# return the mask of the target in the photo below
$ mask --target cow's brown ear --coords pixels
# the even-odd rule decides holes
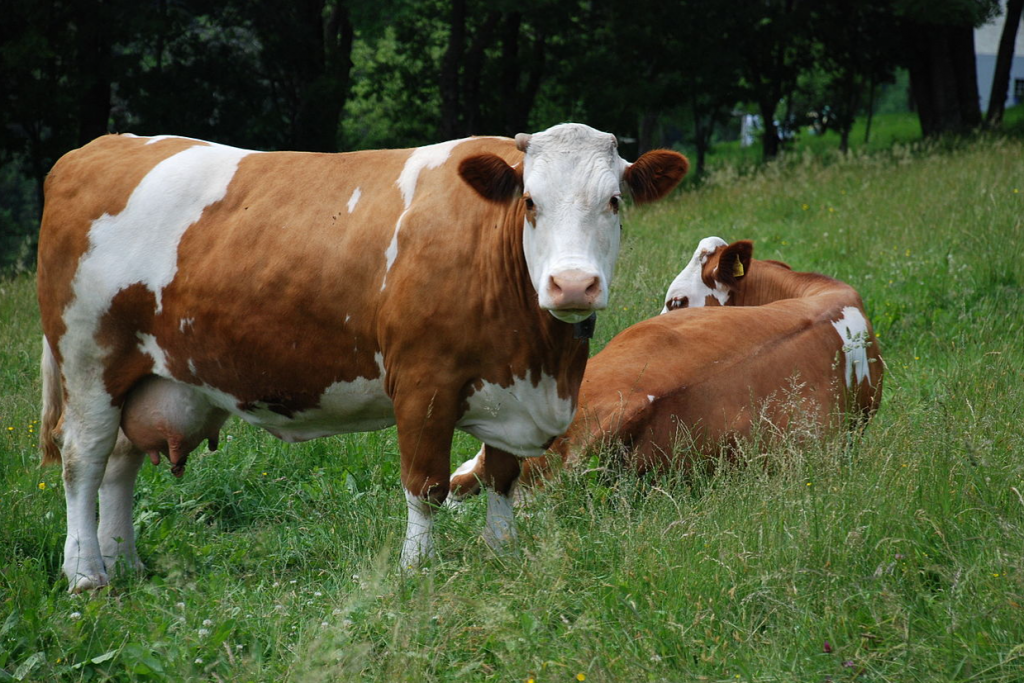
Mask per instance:
[[[485,153],[465,158],[459,165],[459,174],[465,182],[469,185],[481,196],[490,201],[498,203],[508,203],[521,193],[523,185],[520,165],[516,168],[511,167],[500,157],[492,153]]]
[[[735,286],[740,278],[744,278],[749,271],[753,250],[753,243],[748,240],[741,240],[731,244],[721,250],[716,274],[719,281],[728,286]]]
[[[645,153],[634,163],[627,168],[624,174],[624,181],[636,203],[644,203],[659,200],[669,193],[682,179],[688,171],[689,163],[686,157],[676,152],[668,150],[654,150]]]

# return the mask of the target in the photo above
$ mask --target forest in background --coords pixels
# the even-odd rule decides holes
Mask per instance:
[[[774,159],[799,128],[836,131],[845,150],[854,117],[872,114],[881,94],[901,73],[909,91],[905,103],[919,115],[923,137],[968,133],[981,127],[972,30],[1001,12],[997,0],[743,0],[739,2],[630,0],[421,0],[7,0],[0,42],[0,268],[31,265],[44,175],[61,154],[107,132],[172,133],[250,148],[331,151],[412,146],[474,134],[513,135],[573,119],[619,135],[627,159],[653,147],[672,146],[691,154],[699,177],[714,142],[737,136],[742,113],[758,115],[764,160]],[[1019,21],[1021,0],[1009,0],[1007,14]],[[990,126],[997,126],[1001,112],[990,112]]]

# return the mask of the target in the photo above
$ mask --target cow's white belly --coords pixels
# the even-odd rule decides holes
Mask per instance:
[[[393,405],[384,388],[384,375],[380,354],[376,355],[381,374],[374,379],[358,378],[350,382],[337,382],[329,386],[320,397],[318,407],[288,415],[274,410],[264,404],[257,404],[243,411],[239,407],[239,401],[236,397],[207,386],[198,389],[213,403],[253,425],[264,429],[276,437],[288,442],[297,442],[344,433],[374,431],[392,426],[395,422]]]
[[[516,378],[510,386],[504,387],[486,382],[468,398],[469,407],[456,426],[491,446],[519,456],[530,457],[542,455],[546,445],[553,437],[563,434],[571,423],[575,410],[571,400],[559,397],[556,380],[552,377],[544,375],[536,387],[526,378]]]

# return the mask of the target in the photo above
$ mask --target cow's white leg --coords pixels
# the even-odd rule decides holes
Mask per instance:
[[[99,541],[102,558],[109,575],[142,572],[143,566],[138,556],[135,540],[132,511],[134,489],[138,473],[145,459],[145,455],[134,447],[122,432],[107,463],[99,494]]]
[[[406,536],[401,555],[401,568],[406,569],[415,568],[424,560],[433,555],[433,542],[431,533],[433,524],[432,511],[429,503],[421,497],[406,490],[407,510],[408,515]]]
[[[108,458],[117,437],[120,411],[107,405],[89,411],[88,418],[83,420],[71,406],[65,414],[63,465],[67,520],[67,532],[63,570],[69,581],[69,592],[77,592],[103,587],[109,582],[99,547],[96,510],[98,490],[103,479]]]
[[[517,538],[513,509],[512,498],[521,470],[521,460],[516,456],[496,448],[485,446],[482,459],[481,480],[487,490],[488,507],[483,537],[488,546],[496,551],[503,551],[516,542]]]
[[[405,569],[416,566],[433,555],[431,532],[433,524],[432,516],[437,508],[444,503],[449,491],[450,453],[456,419],[458,390],[435,390],[427,392],[415,392],[393,398],[401,459],[401,479],[406,493],[408,517],[406,537],[401,558],[401,567]],[[422,386],[443,386],[442,382],[433,382],[424,377]]]
[[[493,551],[500,552],[516,542],[518,538],[514,518],[511,489],[508,494],[500,493],[492,489],[487,489],[487,496],[488,504],[486,518],[486,524],[483,534],[484,540]]]

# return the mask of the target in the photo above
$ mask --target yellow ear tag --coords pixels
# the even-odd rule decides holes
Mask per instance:
[[[744,267],[740,259],[735,259],[733,267],[733,273],[732,273],[734,277],[740,277],[744,276],[745,272]]]

